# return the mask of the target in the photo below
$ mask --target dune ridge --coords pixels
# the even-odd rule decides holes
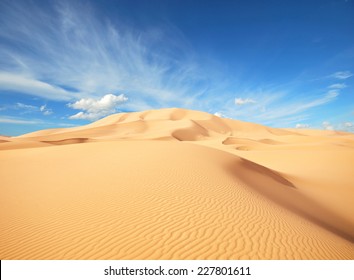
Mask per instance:
[[[354,158],[354,135],[342,132],[269,128],[261,125],[222,118],[203,112],[175,108],[115,114],[81,127],[45,130],[0,140],[0,204],[1,210],[0,259],[354,259],[354,220],[353,216],[354,180],[351,169]]]

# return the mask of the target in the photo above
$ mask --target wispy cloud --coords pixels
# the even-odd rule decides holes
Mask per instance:
[[[63,89],[41,81],[34,79],[26,77],[20,74],[16,74],[0,72],[0,90],[13,91],[40,97],[47,99],[56,100],[69,100],[71,97],[70,93]]]
[[[343,89],[347,87],[346,84],[342,83],[335,83],[337,84],[333,84],[328,87],[328,88],[333,89]]]
[[[214,115],[221,118],[230,118],[228,116],[220,112],[215,112]]]
[[[350,128],[354,127],[353,123],[351,122],[345,122],[343,125],[345,126],[343,127]]]
[[[278,110],[268,111],[261,114],[261,117],[269,119],[273,119],[280,118],[288,116],[296,116],[296,115],[312,108],[320,106],[328,103],[334,101],[339,94],[337,91],[331,90],[321,97],[314,99],[307,98],[303,98],[303,100],[298,100],[294,102],[284,102],[283,100],[282,108]]]
[[[345,121],[347,122],[340,123],[338,126],[338,130],[347,131],[345,132],[350,132],[354,133],[354,123],[349,121]]]
[[[47,115],[51,115],[53,113],[52,109],[47,108],[47,105],[43,105],[39,107],[39,111],[43,113],[43,114],[47,116]]]
[[[218,108],[220,112],[234,118],[251,122],[262,123],[268,125],[280,127],[293,127],[304,122],[307,122],[311,116],[311,110],[335,101],[340,94],[339,89],[332,89],[321,95],[313,96],[305,94],[296,94],[296,98],[291,98],[293,94],[290,92],[282,91],[278,92],[258,90],[243,93],[244,96],[252,96],[252,98],[244,98],[242,101],[249,99],[257,102],[247,103],[251,106],[235,106],[236,102],[233,103],[233,107],[228,104],[224,107]]]
[[[336,72],[330,76],[337,79],[345,80],[343,79],[347,79],[353,76],[354,74],[353,74],[349,71],[338,71],[340,72]]]
[[[328,72],[319,82],[330,81],[328,85],[321,85],[323,91],[299,90],[290,86],[283,86],[277,82],[274,90],[248,90],[268,87],[260,80],[252,78],[257,73],[240,73],[240,77],[233,71],[228,78],[227,71],[218,71],[205,62],[192,48],[179,30],[171,25],[147,26],[138,29],[118,21],[114,22],[109,20],[87,1],[55,1],[41,5],[34,4],[35,1],[18,1],[2,0],[0,4],[0,94],[9,91],[30,95],[40,100],[32,111],[48,115],[53,112],[42,99],[59,101],[55,109],[62,105],[61,111],[71,119],[80,119],[93,120],[117,111],[117,106],[122,110],[130,111],[166,107],[182,107],[214,112],[218,111],[219,115],[276,126],[294,126],[308,122],[312,109],[335,101],[346,86],[343,81],[353,76],[350,71]],[[23,107],[15,110],[31,111],[29,107],[25,108],[28,99],[27,95],[22,101]],[[76,114],[66,112],[72,109],[78,110]],[[246,75],[248,85],[241,82]],[[106,93],[114,93],[109,98]],[[95,0],[90,3],[95,6]]]
[[[15,125],[30,125],[37,126],[39,128],[46,128],[55,126],[56,127],[71,127],[75,126],[74,124],[63,122],[55,122],[47,121],[39,119],[25,119],[16,117],[8,116],[0,116],[0,123]]]
[[[307,124],[299,123],[295,125],[295,128],[303,129],[304,128],[309,128],[310,127],[309,124]]]
[[[30,120],[16,119],[7,117],[0,117],[0,123],[4,123],[17,124],[43,124],[43,122],[38,120]]]
[[[235,98],[235,104],[238,105],[252,104],[256,103],[256,101],[250,98],[244,98],[246,99],[240,98]]]
[[[353,122],[348,121],[346,122],[335,122],[323,121],[322,124],[322,128],[326,130],[333,130],[349,132],[354,132],[354,126]]]
[[[36,106],[34,105],[26,104],[19,102],[16,103],[12,105],[7,105],[3,106],[0,110],[6,111],[11,110],[21,111],[20,114],[27,114],[32,113],[39,112],[46,116],[51,115],[53,112],[53,110],[47,107],[47,105]]]
[[[35,111],[39,109],[38,108],[37,106],[29,105],[21,103],[17,103],[12,107],[15,109],[23,109],[31,111]]]
[[[323,129],[328,130],[334,130],[334,126],[329,122],[328,121],[324,121],[323,123],[322,121],[322,125]]]
[[[10,90],[54,100],[75,100],[83,98],[98,98],[109,92],[124,92],[134,104],[128,104],[131,110],[136,103],[139,110],[152,104],[158,107],[178,106],[185,107],[193,105],[197,96],[204,93],[211,78],[206,76],[193,58],[193,53],[183,41],[183,36],[172,28],[148,28],[138,31],[128,26],[111,22],[97,14],[88,5],[75,1],[60,1],[45,10],[28,2],[5,1],[1,3],[0,38],[9,43],[1,47],[0,64],[4,66],[0,76],[0,90]],[[179,37],[175,42],[172,38]],[[20,45],[20,49],[14,47]]]
[[[73,103],[68,104],[68,107],[79,110],[83,110],[76,114],[69,117],[71,119],[80,119],[95,120],[99,118],[116,112],[117,106],[127,101],[128,99],[124,94],[118,95],[108,94],[99,99],[87,98],[81,99]]]

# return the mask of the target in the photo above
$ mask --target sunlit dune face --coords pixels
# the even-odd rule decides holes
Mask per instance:
[[[179,109],[164,109],[112,115],[89,125],[74,128],[39,131],[18,137],[0,137],[0,259],[354,259],[353,179],[351,165],[354,159],[354,138],[353,134],[324,131],[272,129],[264,126],[221,118],[202,112]]]

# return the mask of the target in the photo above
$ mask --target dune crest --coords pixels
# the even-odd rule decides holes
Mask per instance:
[[[354,135],[350,133],[271,128],[256,124],[221,118],[207,113],[175,108],[115,114],[81,127],[39,131],[16,137],[0,137],[0,204],[1,210],[0,259],[354,259],[354,220],[353,213],[354,181],[351,168],[354,157]]]

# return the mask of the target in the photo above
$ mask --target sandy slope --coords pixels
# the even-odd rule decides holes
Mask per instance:
[[[41,131],[17,137],[0,139],[0,259],[354,259],[354,254],[354,178],[351,171],[354,158],[354,138],[353,134],[319,131],[274,129],[254,124],[220,118],[206,113],[179,109],[164,109],[153,111],[112,115],[97,122],[82,127]]]

